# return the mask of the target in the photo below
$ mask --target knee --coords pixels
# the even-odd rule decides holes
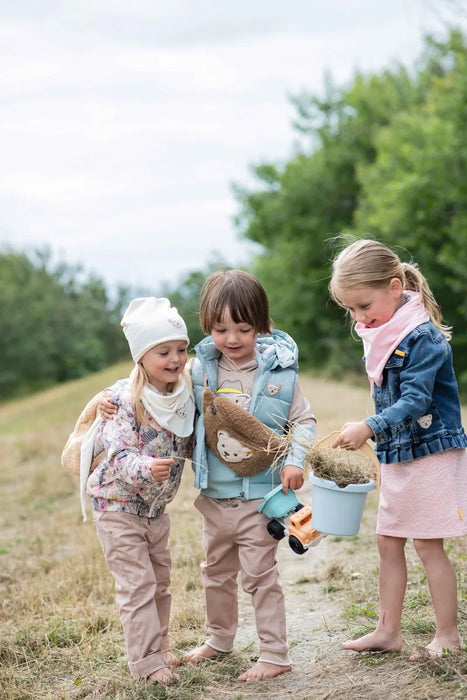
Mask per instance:
[[[379,553],[382,558],[397,558],[404,556],[404,552],[406,541],[406,539],[382,535],[377,535],[377,544]]]
[[[423,563],[425,562],[434,556],[438,556],[440,553],[444,553],[443,545],[441,540],[425,539],[414,539],[413,542],[414,548],[418,556]]]
[[[274,568],[263,572],[259,572],[255,574],[243,572],[241,579],[242,588],[245,593],[252,595],[259,589],[266,589],[273,590],[276,586],[280,586],[277,568]]]

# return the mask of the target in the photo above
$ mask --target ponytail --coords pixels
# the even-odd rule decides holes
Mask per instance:
[[[401,262],[404,275],[404,288],[419,293],[421,302],[425,307],[432,323],[436,326],[448,341],[452,336],[452,327],[443,324],[441,310],[435,299],[426,279],[416,263],[411,263]]]

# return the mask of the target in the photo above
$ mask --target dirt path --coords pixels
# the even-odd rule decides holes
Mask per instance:
[[[266,698],[273,700],[361,700],[432,700],[465,698],[465,690],[433,681],[436,671],[408,661],[410,650],[405,647],[401,655],[360,655],[342,650],[340,643],[355,633],[355,623],[350,627],[342,613],[351,600],[354,581],[357,594],[367,585],[376,593],[378,559],[374,534],[378,495],[376,491],[369,494],[357,539],[328,537],[302,557],[294,554],[284,539],[279,546],[279,561],[286,602],[289,642],[294,663],[293,671],[271,680],[259,683],[230,683],[223,690],[207,688],[203,696],[211,700],[257,700]],[[347,393],[348,402],[342,405],[342,387],[338,382],[301,378],[301,386],[319,417],[318,438],[337,429],[347,420],[357,419],[372,413],[372,402],[366,385],[351,388]],[[257,640],[250,597],[240,593],[240,627],[235,648],[247,655],[246,649],[251,648],[252,664],[257,656]],[[311,502],[311,487],[307,485],[298,493],[301,503]],[[368,619],[368,629],[374,628],[375,619]],[[416,555],[408,548],[407,557],[414,560]],[[364,607],[367,599],[363,593],[359,602]],[[344,577],[347,583],[341,587]]]
[[[223,689],[206,688],[203,697],[212,700],[342,700],[457,700],[465,697],[465,690],[457,690],[451,685],[443,688],[441,683],[433,682],[433,673],[409,661],[409,649],[405,648],[401,655],[370,654],[360,655],[342,650],[341,642],[353,634],[341,612],[349,602],[348,589],[339,590],[343,576],[362,581],[377,565],[377,554],[373,535],[377,495],[373,494],[373,503],[366,507],[358,540],[327,538],[303,556],[295,555],[284,539],[279,545],[279,561],[286,602],[289,642],[294,663],[293,670],[271,681],[249,683],[231,682]],[[240,593],[240,625],[235,648],[248,660],[247,649],[251,647],[251,665],[257,657],[257,640],[250,597]],[[368,627],[372,627],[375,620],[368,620]]]
[[[257,698],[294,698],[298,700],[338,697],[331,689],[330,677],[319,678],[315,669],[332,666],[339,657],[345,661],[346,654],[340,650],[340,642],[346,635],[342,632],[341,603],[326,593],[327,572],[332,565],[338,567],[336,546],[329,537],[302,556],[296,555],[284,539],[279,546],[279,563],[286,602],[289,642],[294,663],[293,671],[267,683],[236,684],[233,688],[211,698],[246,698],[253,700]],[[257,639],[250,597],[242,593],[239,598],[240,604],[240,627],[236,644],[237,649],[252,648],[252,661],[257,653]],[[300,491],[300,502],[311,502],[311,488],[307,486]]]

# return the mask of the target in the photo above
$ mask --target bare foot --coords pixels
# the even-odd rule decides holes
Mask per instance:
[[[167,685],[171,683],[180,679],[179,675],[171,672],[168,668],[164,667],[159,669],[151,674],[150,675],[147,680],[152,683],[157,683],[161,685]]]
[[[373,632],[363,636],[355,640],[348,640],[341,645],[343,649],[359,652],[370,651],[375,651],[386,652],[393,651],[400,652],[402,648],[402,637],[400,634],[393,636],[384,634],[380,631],[376,630]]]
[[[292,666],[284,666],[266,662],[258,661],[255,665],[240,676],[239,676],[237,680],[242,681],[256,681],[268,678],[271,678],[290,671]]]
[[[460,651],[463,646],[462,640],[459,636],[457,640],[442,640],[435,637],[430,644],[425,647],[417,649],[409,658],[410,661],[424,661],[430,658],[437,658],[442,656],[445,651],[449,651],[452,653],[456,653]]]
[[[162,653],[164,661],[167,667],[172,667],[179,666],[181,663],[180,659],[170,650],[166,650],[162,652]]]
[[[196,664],[216,658],[219,654],[223,653],[214,649],[206,644],[200,646],[195,648],[189,652],[184,656],[184,661],[189,664]]]

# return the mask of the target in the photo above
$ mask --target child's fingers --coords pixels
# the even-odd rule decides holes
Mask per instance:
[[[175,460],[172,458],[163,459],[165,458],[157,458],[152,461],[151,467],[151,472],[154,478],[158,481],[164,481],[168,479],[170,475],[170,469]]]
[[[99,411],[102,418],[107,419],[111,419],[117,413],[118,409],[117,405],[111,400],[112,394],[108,394],[103,396],[99,405]]]
[[[339,434],[334,440],[331,445],[331,448],[335,449],[341,445],[342,439],[341,434]]]

